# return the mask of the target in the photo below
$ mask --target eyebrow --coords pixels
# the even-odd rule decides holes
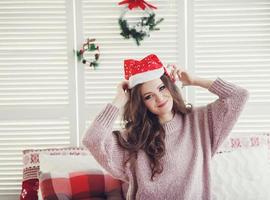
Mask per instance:
[[[151,94],[153,92],[147,92],[142,95],[144,96],[148,94]],[[162,85],[164,85],[164,83],[162,83],[158,85],[157,88],[158,88]]]

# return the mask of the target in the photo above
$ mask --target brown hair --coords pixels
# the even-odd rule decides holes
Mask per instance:
[[[124,107],[123,118],[125,123],[125,127],[127,139],[125,140],[121,135],[120,131],[113,131],[117,138],[118,144],[129,152],[129,158],[125,161],[125,165],[129,160],[133,161],[137,158],[137,154],[139,150],[143,150],[145,152],[149,159],[152,172],[151,181],[157,172],[159,175],[163,170],[163,166],[161,165],[160,160],[165,154],[165,145],[164,141],[165,137],[165,131],[157,116],[149,111],[145,106],[140,92],[142,84],[137,85],[129,91],[129,98],[127,102]],[[163,74],[161,77],[162,81],[171,94],[173,99],[173,106],[172,110],[174,114],[179,114],[183,115],[191,112],[193,108],[191,104],[185,104],[185,103],[178,88],[171,80],[167,75]]]

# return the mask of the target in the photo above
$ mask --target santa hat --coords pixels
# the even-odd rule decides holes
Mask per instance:
[[[125,79],[130,81],[129,82],[129,88],[132,88],[137,85],[154,79],[159,78],[165,73],[168,75],[168,74],[165,68],[157,56],[153,54],[151,54],[140,60],[140,61],[132,59],[130,59],[124,60],[124,67]]]

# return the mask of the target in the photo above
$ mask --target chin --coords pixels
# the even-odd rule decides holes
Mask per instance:
[[[172,112],[172,104],[169,104],[159,110],[159,114],[164,115],[162,114],[167,114]]]

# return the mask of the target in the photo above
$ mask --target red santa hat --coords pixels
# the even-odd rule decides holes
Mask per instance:
[[[159,78],[165,73],[168,75],[166,69],[161,62],[157,56],[153,54],[151,54],[140,60],[140,61],[132,59],[130,59],[124,60],[124,67],[125,79],[130,81],[129,82],[129,88],[132,88],[137,85],[154,79]]]

